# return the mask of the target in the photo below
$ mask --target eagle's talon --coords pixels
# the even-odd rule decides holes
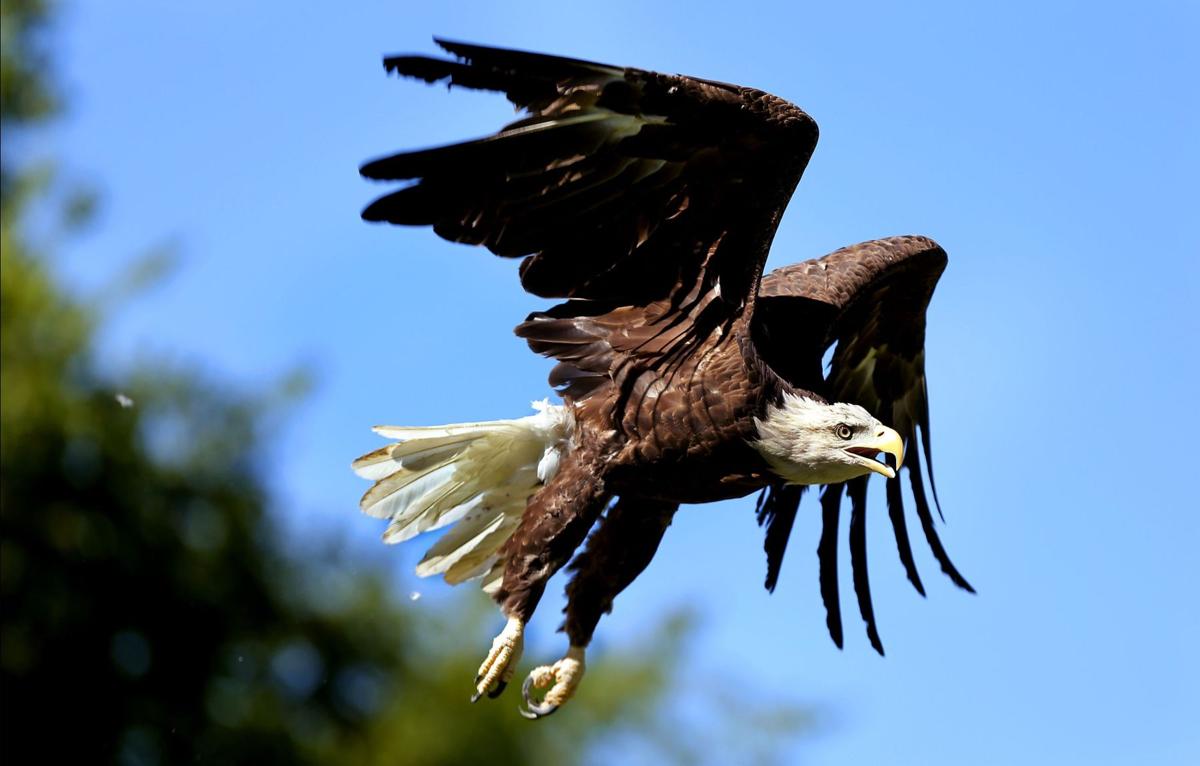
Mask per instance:
[[[572,697],[580,682],[585,668],[583,647],[571,646],[566,657],[549,666],[540,666],[529,673],[522,685],[522,695],[525,707],[518,709],[522,716],[532,721],[547,716],[555,712]],[[533,689],[546,690],[540,701],[533,699]]]
[[[560,707],[556,705],[533,703],[526,702],[526,707],[519,707],[518,712],[525,718],[529,720],[537,720],[548,716],[556,711]]]
[[[475,680],[476,690],[471,699],[472,704],[485,695],[493,699],[503,692],[512,676],[523,649],[523,621],[515,618],[510,618],[503,631],[495,638],[487,656],[480,668]]]
[[[542,666],[531,672],[526,678],[522,686],[522,695],[525,706],[518,708],[521,715],[530,720],[535,720],[550,715],[558,709],[559,704],[551,704],[544,701],[538,702],[532,698],[531,692],[533,688],[541,689],[551,686],[549,682],[554,678],[550,667]]]

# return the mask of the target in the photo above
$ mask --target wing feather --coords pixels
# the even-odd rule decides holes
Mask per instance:
[[[843,629],[840,611],[839,589],[837,560],[838,556],[838,535],[841,497],[844,489],[843,483],[825,486],[821,495],[822,517],[822,530],[818,546],[819,575],[820,591],[826,611],[826,623],[831,639],[840,650],[843,646]]]
[[[884,651],[877,627],[871,598],[867,552],[866,523],[866,498],[868,483],[865,476],[847,482],[847,494],[851,501],[851,515],[849,527],[849,545],[850,549],[853,581],[861,616],[865,624],[868,637],[873,648],[882,656]]]
[[[916,567],[908,534],[902,496],[902,484],[898,481],[888,481],[886,484],[887,506],[896,542],[899,557],[907,578],[921,596],[925,596],[925,590]]]
[[[914,454],[911,459],[911,464],[908,469],[914,501],[919,519],[932,553],[943,571],[957,586],[974,594],[974,589],[953,564],[940,539],[924,489],[918,456]]]
[[[362,174],[373,179],[409,182],[371,203],[362,214],[369,220],[431,227],[444,239],[484,246],[500,256],[525,258],[519,271],[523,287],[537,296],[569,299],[552,314],[559,324],[526,321],[518,330],[536,350],[559,358],[554,381],[568,385],[567,397],[587,395],[607,378],[638,381],[640,372],[677,365],[706,337],[749,313],[776,225],[816,145],[817,125],[801,109],[761,91],[705,80],[551,56],[437,40],[457,61],[415,55],[385,58],[388,71],[430,82],[503,92],[524,114],[494,135],[457,144],[392,155],[363,164]],[[615,324],[597,316],[597,303],[621,315],[619,326],[639,328],[631,337],[606,331]],[[570,340],[562,325],[579,319],[594,331]]]
[[[791,485],[781,483],[771,485],[762,491],[756,512],[759,525],[766,527],[764,546],[768,564],[765,586],[769,592],[773,592],[776,587],[788,541],[796,516],[801,498],[807,487],[803,485]]]

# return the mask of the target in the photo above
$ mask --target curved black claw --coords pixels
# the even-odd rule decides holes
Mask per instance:
[[[531,697],[531,689],[533,685],[533,676],[527,676],[522,686],[522,696],[526,707],[519,708],[520,715],[530,720],[535,720],[548,716],[556,711],[560,706],[541,702],[536,702]]]
[[[508,683],[507,681],[498,681],[495,687],[485,694],[490,699],[495,699],[501,695],[506,688]],[[486,692],[476,690],[472,695],[470,701],[473,704],[479,701]],[[481,677],[477,677],[475,682],[477,685]]]

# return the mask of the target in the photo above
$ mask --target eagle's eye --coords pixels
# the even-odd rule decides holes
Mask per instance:
[[[848,425],[843,423],[838,425],[835,430],[838,437],[844,440],[850,439],[853,433],[853,429]]]

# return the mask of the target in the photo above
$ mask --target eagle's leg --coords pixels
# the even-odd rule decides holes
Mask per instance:
[[[608,512],[588,540],[587,548],[569,566],[575,574],[566,589],[568,599],[564,628],[571,643],[566,656],[552,665],[537,668],[527,677],[522,690],[527,711],[522,711],[527,717],[535,718],[550,714],[572,697],[583,676],[585,650],[602,615],[611,612],[614,598],[637,577],[651,561],[677,508],[677,504],[623,496]],[[532,699],[531,689],[546,690],[540,703]]]
[[[569,560],[608,501],[603,478],[603,450],[600,445],[585,442],[572,450],[551,480],[530,498],[519,525],[503,548],[506,563],[503,581],[493,597],[500,604],[502,613],[508,618],[508,625],[496,640],[477,677],[475,700],[484,693],[493,698],[503,691],[521,652],[523,628],[534,612],[550,577]]]

